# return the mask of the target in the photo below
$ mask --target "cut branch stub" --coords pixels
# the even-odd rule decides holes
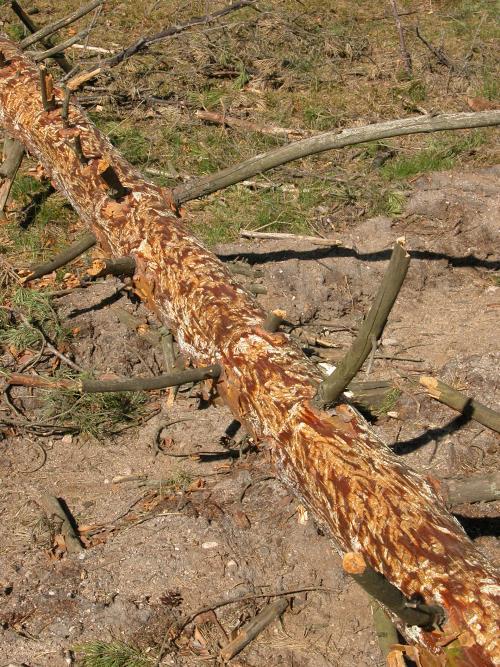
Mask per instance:
[[[11,63],[0,71],[0,119],[6,130],[41,161],[54,183],[68,197],[84,224],[92,227],[105,251],[114,257],[133,256],[136,261],[135,287],[162,323],[175,334],[181,352],[199,366],[218,364],[222,370],[216,388],[231,410],[256,441],[267,440],[280,478],[292,487],[344,552],[360,551],[368,566],[380,573],[410,601],[419,597],[426,605],[439,604],[447,613],[442,632],[411,627],[410,639],[443,658],[448,638],[457,637],[455,665],[492,666],[500,649],[497,622],[499,615],[497,573],[449,513],[431,484],[406,466],[370,429],[366,422],[348,405],[337,406],[337,415],[331,416],[311,405],[322,375],[285,334],[266,332],[262,325],[267,313],[231,276],[223,264],[192,235],[185,223],[171,212],[172,192],[145,181],[77,107],[70,103],[70,117],[83,135],[87,154],[101,155],[132,192],[120,205],[111,200],[101,178],[97,159],[83,166],[66,140],[68,131],[59,114],[42,113],[36,69],[10,40],[0,38],[0,49]],[[62,91],[56,90],[57,99],[63,99]]]
[[[370,595],[387,609],[393,613],[407,625],[430,629],[434,627],[439,627],[445,622],[445,613],[443,608],[438,605],[423,604],[419,601],[407,599],[400,590],[390,583],[385,577],[368,566],[363,556],[358,552],[351,552],[344,555],[343,560],[344,570]]]
[[[53,111],[56,107],[55,96],[54,98],[53,81],[52,77],[47,71],[45,65],[41,65],[39,70],[40,74],[40,81],[41,95],[43,107],[45,111]]]

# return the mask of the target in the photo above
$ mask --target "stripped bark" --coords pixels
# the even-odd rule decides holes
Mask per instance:
[[[498,616],[498,578],[485,556],[480,553],[446,509],[434,486],[400,461],[349,405],[338,406],[335,417],[313,407],[311,402],[322,375],[284,333],[268,333],[262,326],[267,313],[234,281],[224,265],[189,232],[184,222],[172,215],[172,191],[146,182],[74,104],[69,104],[68,128],[61,121],[60,108],[46,113],[41,105],[37,70],[7,38],[0,38],[5,63],[0,69],[0,120],[8,132],[23,143],[40,160],[56,185],[66,195],[85,224],[92,226],[103,248],[112,256],[133,256],[136,261],[135,288],[166,327],[175,333],[181,352],[198,365],[219,364],[223,370],[215,386],[235,416],[258,441],[268,441],[280,477],[292,487],[344,552],[360,552],[369,567],[383,575],[409,599],[418,596],[427,605],[441,605],[447,614],[441,629],[406,628],[406,635],[420,646],[419,651],[431,651],[443,662],[452,655],[456,665],[492,666],[499,656]],[[101,174],[111,164],[128,192],[121,200],[112,199]],[[68,141],[79,135],[89,162],[82,165]],[[55,89],[58,105],[62,104],[63,92]]]

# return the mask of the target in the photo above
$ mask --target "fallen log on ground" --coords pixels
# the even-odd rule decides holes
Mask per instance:
[[[312,510],[343,552],[359,552],[368,566],[398,588],[412,606],[442,606],[445,618],[440,626],[406,627],[405,635],[418,645],[422,664],[495,665],[500,653],[497,628],[499,583],[493,568],[446,509],[432,482],[419,476],[398,459],[348,404],[337,405],[332,415],[313,407],[312,399],[322,378],[319,372],[285,334],[267,332],[263,326],[267,314],[235,280],[221,262],[199,242],[173,213],[172,191],[146,182],[121,156],[75,104],[69,103],[67,123],[61,119],[62,89],[54,88],[56,108],[46,112],[42,104],[38,71],[11,41],[0,37],[0,120],[9,134],[22,142],[41,162],[57,187],[65,194],[86,225],[91,226],[104,250],[114,257],[131,256],[136,260],[135,288],[167,328],[175,333],[181,352],[199,366],[218,364],[222,372],[214,385],[232,411],[258,441],[269,444],[280,476]],[[74,150],[77,136],[86,160],[82,161]]]

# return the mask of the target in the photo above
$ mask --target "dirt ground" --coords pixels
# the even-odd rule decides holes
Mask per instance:
[[[6,394],[0,381],[0,665],[114,667],[154,666],[163,646],[163,665],[217,664],[220,647],[278,593],[288,592],[290,607],[230,663],[236,667],[343,667],[385,665],[375,632],[369,598],[344,574],[335,547],[273,473],[267,450],[258,450],[232,429],[232,416],[224,406],[206,402],[199,386],[119,400],[117,422],[101,420],[111,404],[89,403],[64,394],[13,388]],[[500,446],[498,434],[427,397],[417,383],[423,373],[440,379],[499,410],[500,204],[498,145],[491,129],[400,138],[307,158],[186,206],[186,222],[226,262],[244,262],[253,274],[240,280],[267,288],[257,299],[266,308],[287,310],[285,329],[323,369],[330,369],[350,345],[381,281],[395,240],[404,237],[412,257],[409,272],[371,365],[365,364],[357,380],[389,380],[399,390],[368,416],[373,428],[407,464],[444,480],[497,469]],[[147,177],[171,187],[283,143],[283,139],[204,124],[196,114],[207,109],[250,122],[318,132],[427,113],[498,107],[498,37],[491,0],[403,0],[399,2],[413,69],[410,78],[404,72],[398,36],[389,7],[377,1],[260,0],[258,12],[248,8],[221,23],[186,31],[90,81],[77,98],[97,124]],[[56,345],[77,366],[96,377],[152,375],[167,372],[160,327],[125,282],[112,277],[50,300],[66,333]],[[51,256],[83,232],[78,218],[60,195],[49,193],[28,159],[17,178],[0,230],[0,297],[11,306],[16,284],[6,281],[3,261],[18,269]],[[87,18],[90,48],[70,53],[87,67],[114,51],[145,34],[223,6],[223,1],[127,3],[111,0]],[[499,562],[499,502],[457,506],[454,514],[490,561]],[[67,367],[36,339],[19,347],[0,339],[0,367],[12,372],[33,361],[40,376],[69,372]],[[74,517],[84,549],[71,555],[42,506],[46,493],[62,499]],[[240,240],[240,228],[322,235],[339,239],[339,247],[323,248],[302,241]],[[75,286],[99,248],[32,288],[40,294]],[[41,25],[80,7],[80,0],[39,0],[33,15]],[[82,658],[101,641],[130,649],[129,663]],[[0,14],[1,29],[18,41],[26,34],[5,5]],[[201,607],[209,608],[173,642],[165,640],[170,629]],[[414,33],[417,22],[423,34],[453,62],[445,67]],[[248,596],[245,601],[221,605],[235,596]],[[83,24],[59,33],[65,39]]]
[[[232,662],[241,665],[347,666],[384,664],[373,628],[368,597],[344,575],[332,545],[272,473],[265,452],[250,451],[240,457],[238,447],[223,438],[232,417],[224,407],[206,406],[196,389],[180,393],[171,406],[165,394],[150,399],[150,410],[161,410],[144,424],[100,441],[77,435],[43,437],[4,430],[1,449],[2,490],[0,649],[3,661],[36,667],[65,665],[75,647],[88,640],[122,640],[154,656],[166,630],[175,621],[198,608],[235,595],[317,588],[293,595],[293,607]],[[411,466],[444,479],[494,469],[498,462],[498,435],[428,398],[407,380],[422,372],[437,376],[498,409],[498,313],[500,289],[493,279],[498,263],[499,168],[490,168],[466,174],[437,173],[416,180],[405,214],[396,220],[378,217],[338,232],[343,245],[334,250],[280,241],[231,243],[215,249],[224,261],[238,259],[263,272],[260,281],[269,292],[258,297],[267,308],[286,308],[288,321],[302,324],[293,331],[311,351],[311,335],[327,337],[338,354],[347,346],[380,281],[394,239],[405,235],[413,258],[408,277],[387,326],[379,352],[391,358],[375,359],[370,377],[398,380],[405,390],[391,412],[376,419],[373,427]],[[61,320],[80,329],[70,349],[75,362],[98,373],[141,374],[163,370],[161,353],[137,331],[122,322],[124,309],[154,330],[155,324],[142,306],[117,290],[117,280],[113,279],[56,300]],[[163,664],[188,665],[216,656],[218,643],[263,607],[262,598],[216,609],[216,618],[206,614],[165,657]],[[86,538],[87,547],[79,556],[60,553],[54,548],[39,500],[46,492],[64,499]],[[498,502],[457,507],[457,515],[478,546],[493,560],[498,560]],[[181,490],[138,487],[145,480],[174,480],[186,478]],[[22,390],[15,390],[13,400],[36,414],[36,403]],[[155,454],[153,444],[159,427],[177,421],[164,429],[164,451]]]

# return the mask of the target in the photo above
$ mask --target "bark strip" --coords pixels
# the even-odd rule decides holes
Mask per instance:
[[[344,552],[360,552],[369,567],[384,577],[408,599],[421,599],[423,604],[443,606],[447,617],[441,629],[406,628],[406,633],[421,650],[427,649],[444,659],[451,654],[457,665],[493,666],[499,654],[499,581],[494,569],[447,510],[431,483],[407,467],[370,429],[366,422],[347,403],[337,407],[333,417],[311,405],[322,375],[284,333],[268,333],[262,326],[268,313],[234,280],[223,264],[192,235],[183,221],[173,215],[172,191],[145,181],[88,119],[79,107],[70,102],[67,128],[63,124],[59,109],[45,113],[40,100],[37,70],[13,43],[0,37],[4,63],[0,70],[0,122],[41,161],[57,187],[66,195],[84,223],[93,228],[105,252],[113,257],[130,256],[136,259],[135,289],[166,327],[175,334],[181,352],[199,366],[218,364],[223,370],[215,386],[239,422],[259,441],[268,442],[280,478],[290,485]],[[128,193],[120,202],[112,199],[101,175],[104,163],[113,167]],[[89,164],[82,164],[67,141],[79,133]],[[55,88],[58,105],[63,100],[63,91]]]

